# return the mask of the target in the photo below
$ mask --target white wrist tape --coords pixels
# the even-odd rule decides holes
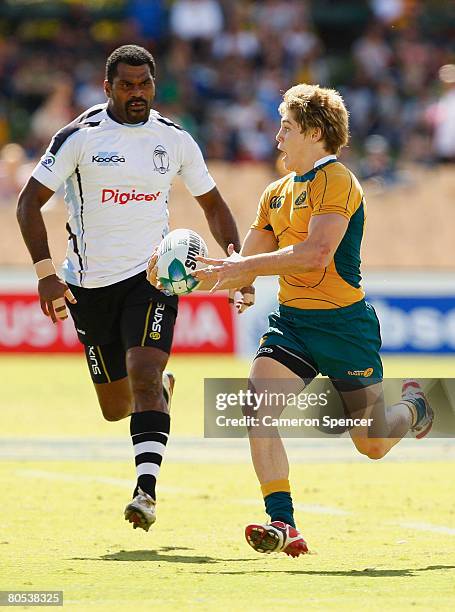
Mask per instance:
[[[49,276],[56,274],[56,270],[54,265],[51,259],[45,259],[35,263],[34,265],[37,276],[39,280],[43,279]]]

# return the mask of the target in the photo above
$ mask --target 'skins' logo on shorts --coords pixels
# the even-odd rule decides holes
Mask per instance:
[[[370,377],[373,373],[374,369],[370,367],[364,370],[356,370],[352,371],[352,370],[347,371],[348,376],[365,377]]]
[[[91,163],[95,163],[99,166],[117,166],[121,163],[125,163],[126,161],[125,157],[121,155],[116,151],[110,152],[103,151],[96,154],[97,155],[92,155]]]
[[[308,206],[308,204],[305,204],[307,193],[308,192],[304,191],[298,196],[294,202],[294,209],[303,208],[309,207]]]
[[[93,375],[101,375],[102,373],[101,371],[99,362],[96,355],[95,348],[94,346],[89,346],[88,349],[88,354],[90,367],[92,371]]]
[[[161,335],[161,325],[163,318],[163,313],[165,309],[165,304],[161,303],[157,303],[155,309],[152,322],[151,329],[152,330],[149,335],[151,339],[156,341],[160,339]]]

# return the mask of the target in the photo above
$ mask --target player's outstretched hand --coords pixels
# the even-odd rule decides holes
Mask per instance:
[[[40,299],[41,310],[46,316],[50,317],[53,323],[56,324],[58,320],[65,320],[68,316],[65,298],[74,305],[77,301],[64,281],[54,274],[41,279],[38,283],[38,291]]]
[[[229,257],[224,259],[205,258],[199,255],[195,258],[208,266],[194,272],[194,276],[201,281],[216,281],[211,291],[215,291],[223,289],[228,289],[249,288],[253,284],[254,280],[247,268],[246,258],[235,252],[233,245],[231,243],[228,248]],[[251,297],[247,300],[251,305]]]

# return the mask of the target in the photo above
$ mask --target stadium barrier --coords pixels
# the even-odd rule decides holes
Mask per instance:
[[[367,274],[365,285],[368,299],[376,309],[380,320],[383,341],[382,352],[386,354],[455,354],[455,274],[397,273],[382,273],[376,272]],[[260,338],[267,327],[267,315],[276,308],[277,279],[271,277],[259,279],[256,283],[256,305],[239,317],[228,304],[224,293],[217,294],[197,293],[181,298],[174,338],[174,353],[203,353],[236,354],[249,357],[255,352]],[[71,319],[55,325],[41,313],[35,287],[37,282],[31,277],[15,277],[2,275],[0,279],[0,353],[81,352]]]
[[[79,342],[71,318],[54,325],[41,311],[39,301],[35,291],[25,289],[4,291],[0,290],[0,353],[78,353],[83,349]],[[195,294],[181,298],[178,317],[174,335],[173,353],[210,353],[233,354],[235,341],[234,317],[225,295],[219,294],[215,295]]]

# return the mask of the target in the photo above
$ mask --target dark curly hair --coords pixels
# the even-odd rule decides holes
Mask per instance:
[[[109,56],[106,63],[106,68],[105,77],[107,81],[112,84],[117,72],[117,67],[119,63],[124,63],[131,66],[138,66],[146,64],[150,67],[150,71],[153,77],[155,77],[156,68],[154,59],[150,52],[144,48],[136,45],[124,45],[114,50]]]

